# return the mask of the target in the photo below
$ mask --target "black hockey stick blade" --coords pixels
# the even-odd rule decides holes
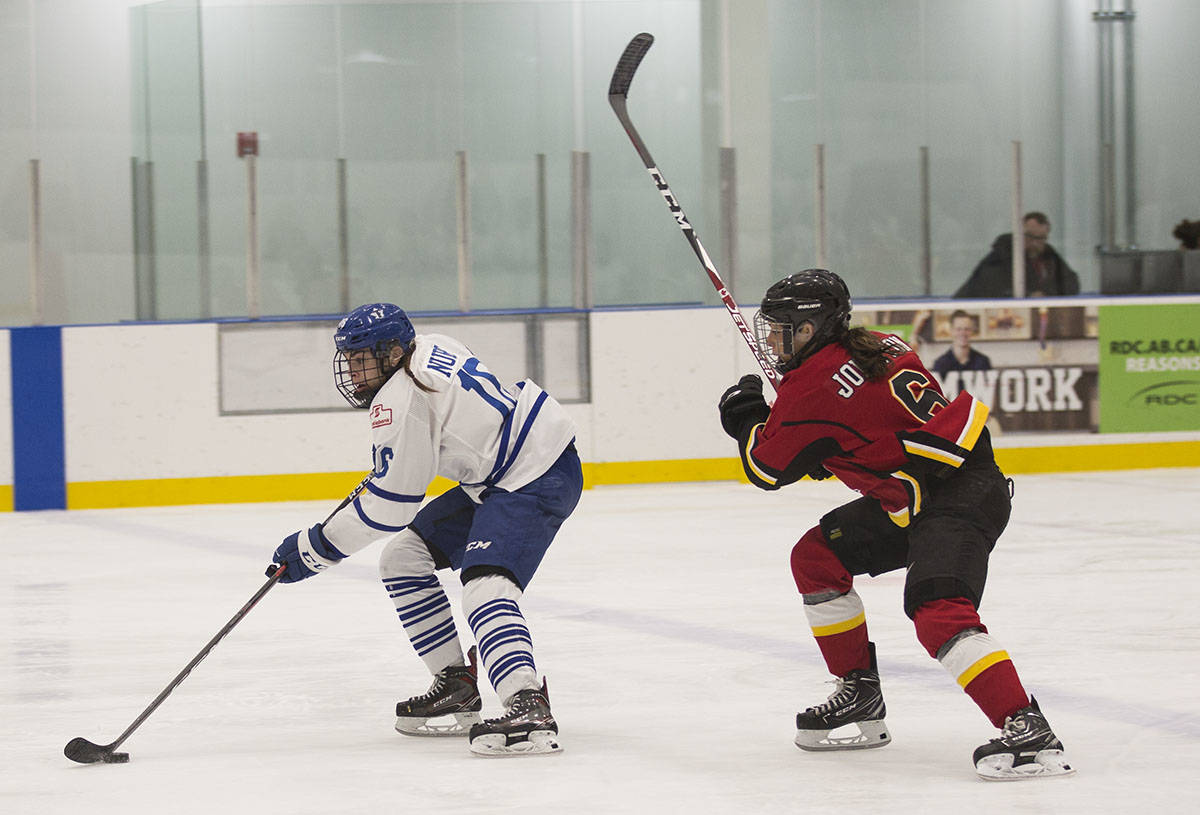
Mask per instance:
[[[64,749],[64,753],[67,758],[80,764],[107,763],[126,763],[129,759],[129,754],[125,752],[114,752],[113,748],[116,744],[102,745],[97,745],[81,737],[77,737],[68,742]]]
[[[653,35],[643,32],[632,38],[619,60],[612,76],[608,93],[611,101],[615,97],[623,98],[627,96],[633,77],[645,55],[653,44],[654,40]]]

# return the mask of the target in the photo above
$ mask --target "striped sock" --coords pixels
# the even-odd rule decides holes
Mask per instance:
[[[433,675],[450,665],[463,664],[463,657],[449,601],[436,575],[431,575],[416,577],[383,577],[382,582],[394,604],[399,617],[414,648]]]
[[[478,644],[480,659],[487,673],[489,681],[505,705],[518,690],[539,687],[532,651],[531,636],[517,602],[521,594],[520,589],[506,577],[494,574],[472,580],[464,587],[463,598],[464,612]]]
[[[952,640],[938,656],[938,660],[997,728],[1002,728],[1006,717],[1029,704],[1029,697],[1022,685],[1010,657],[989,634],[971,630]]]
[[[830,671],[835,676],[842,677],[857,669],[870,668],[870,660],[865,612],[861,599],[854,588],[843,594],[833,590],[816,594],[804,594],[804,610],[813,634]]]

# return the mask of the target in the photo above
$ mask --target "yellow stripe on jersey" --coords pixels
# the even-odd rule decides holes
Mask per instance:
[[[773,487],[778,479],[764,471],[753,458],[752,451],[758,430],[763,426],[763,422],[754,426],[749,435],[743,451],[743,458],[750,475]]]
[[[984,403],[977,399],[973,399],[970,413],[965,428],[958,438],[957,443],[960,447],[970,450],[974,447],[986,423],[991,409]]]
[[[909,440],[904,440],[902,444],[907,453],[940,462],[956,468],[963,464],[964,458],[950,453],[941,449]]]
[[[910,495],[910,506],[897,510],[888,512],[889,517],[896,526],[903,528],[908,526],[912,518],[920,513],[922,506],[922,492],[919,482],[913,477],[902,471],[896,470],[892,476],[908,484],[908,491]]]

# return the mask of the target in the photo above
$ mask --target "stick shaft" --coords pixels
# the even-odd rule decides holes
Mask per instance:
[[[627,95],[633,76],[653,41],[652,35],[642,33],[632,39],[619,60],[613,75],[609,90],[609,102],[680,229],[700,261],[730,316],[769,382],[777,388],[780,375],[762,353],[753,333],[683,210],[630,118],[627,109]]]
[[[164,689],[112,744],[107,746],[110,751],[114,750],[122,744],[161,704],[173,691],[208,654],[249,612],[278,581],[286,572],[286,565],[281,565],[262,586]]]

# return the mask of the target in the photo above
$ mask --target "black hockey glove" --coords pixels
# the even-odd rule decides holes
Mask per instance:
[[[722,426],[725,432],[737,441],[745,437],[750,427],[766,420],[770,410],[764,399],[762,379],[756,374],[749,374],[742,377],[737,384],[724,392],[719,401],[718,407]]]

